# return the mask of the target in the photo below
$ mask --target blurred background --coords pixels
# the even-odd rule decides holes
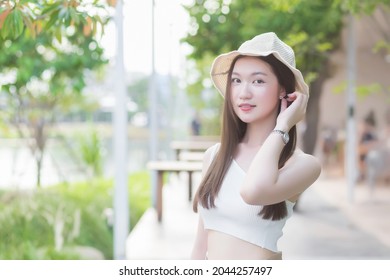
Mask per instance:
[[[171,143],[181,141],[193,146],[202,142],[218,141],[221,111],[223,100],[214,88],[209,75],[211,63],[218,54],[239,48],[241,43],[260,33],[273,31],[295,50],[297,63],[310,87],[310,97],[306,120],[299,125],[299,145],[304,151],[319,157],[323,165],[323,171],[316,189],[331,203],[352,217],[354,206],[378,207],[359,218],[379,222],[369,226],[377,247],[385,248],[383,252],[366,256],[370,258],[389,258],[390,242],[386,234],[390,228],[386,215],[390,204],[390,74],[390,0],[249,0],[245,1],[225,0],[68,0],[49,1],[41,0],[0,0],[0,259],[117,259],[129,257],[125,243],[140,219],[148,210],[156,208],[157,179],[155,170],[148,168],[148,162],[189,161],[179,157]],[[329,255],[311,255],[299,252],[290,258],[365,258],[351,254]],[[311,200],[303,197],[297,208],[298,213],[311,210]],[[164,176],[164,184],[172,183],[171,173]],[[353,224],[368,225],[365,221],[352,218]],[[161,243],[162,233],[152,239]],[[134,254],[132,258],[148,258],[148,256]],[[179,175],[179,184],[188,184]],[[196,161],[196,153],[191,153],[191,161]],[[147,230],[138,223],[138,227],[143,233]],[[149,255],[150,258],[164,258],[159,255]],[[153,226],[162,225],[155,218]],[[189,257],[175,254],[174,258]],[[296,234],[300,229],[290,228]],[[193,152],[189,146],[183,150]]]

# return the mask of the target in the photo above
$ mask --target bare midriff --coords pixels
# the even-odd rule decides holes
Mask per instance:
[[[267,259],[281,259],[281,252],[274,252],[243,240],[227,234],[217,231],[212,230],[208,230],[208,239],[207,258],[216,260],[231,259],[239,260],[240,259],[266,260]]]

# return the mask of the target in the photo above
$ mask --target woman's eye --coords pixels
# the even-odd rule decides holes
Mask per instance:
[[[262,80],[255,80],[254,83],[256,84],[260,84],[265,82]]]
[[[232,83],[239,83],[240,81],[240,79],[238,78],[232,78],[231,82],[232,80]]]

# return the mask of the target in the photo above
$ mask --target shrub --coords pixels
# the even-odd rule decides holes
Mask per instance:
[[[112,229],[104,214],[106,209],[112,208],[113,198],[113,181],[106,179],[97,179],[92,182],[83,182],[71,184],[62,184],[33,191],[4,191],[0,193],[0,259],[74,259],[83,258],[71,249],[77,246],[87,246],[95,248],[102,252],[106,259],[112,259],[113,238]],[[145,171],[132,174],[129,179],[129,195],[131,230],[150,204],[149,174]]]

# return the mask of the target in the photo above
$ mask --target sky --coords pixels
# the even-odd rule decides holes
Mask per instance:
[[[179,75],[185,61],[185,56],[189,51],[188,46],[180,44],[179,40],[186,34],[189,24],[189,19],[181,4],[187,4],[192,2],[192,0],[155,0],[155,68],[158,73],[167,74]],[[127,72],[139,72],[147,74],[151,72],[152,66],[152,0],[124,0],[123,13],[124,45],[124,63]],[[113,23],[106,27],[105,34],[101,41],[108,58],[114,58],[116,49],[116,37],[115,24]]]

